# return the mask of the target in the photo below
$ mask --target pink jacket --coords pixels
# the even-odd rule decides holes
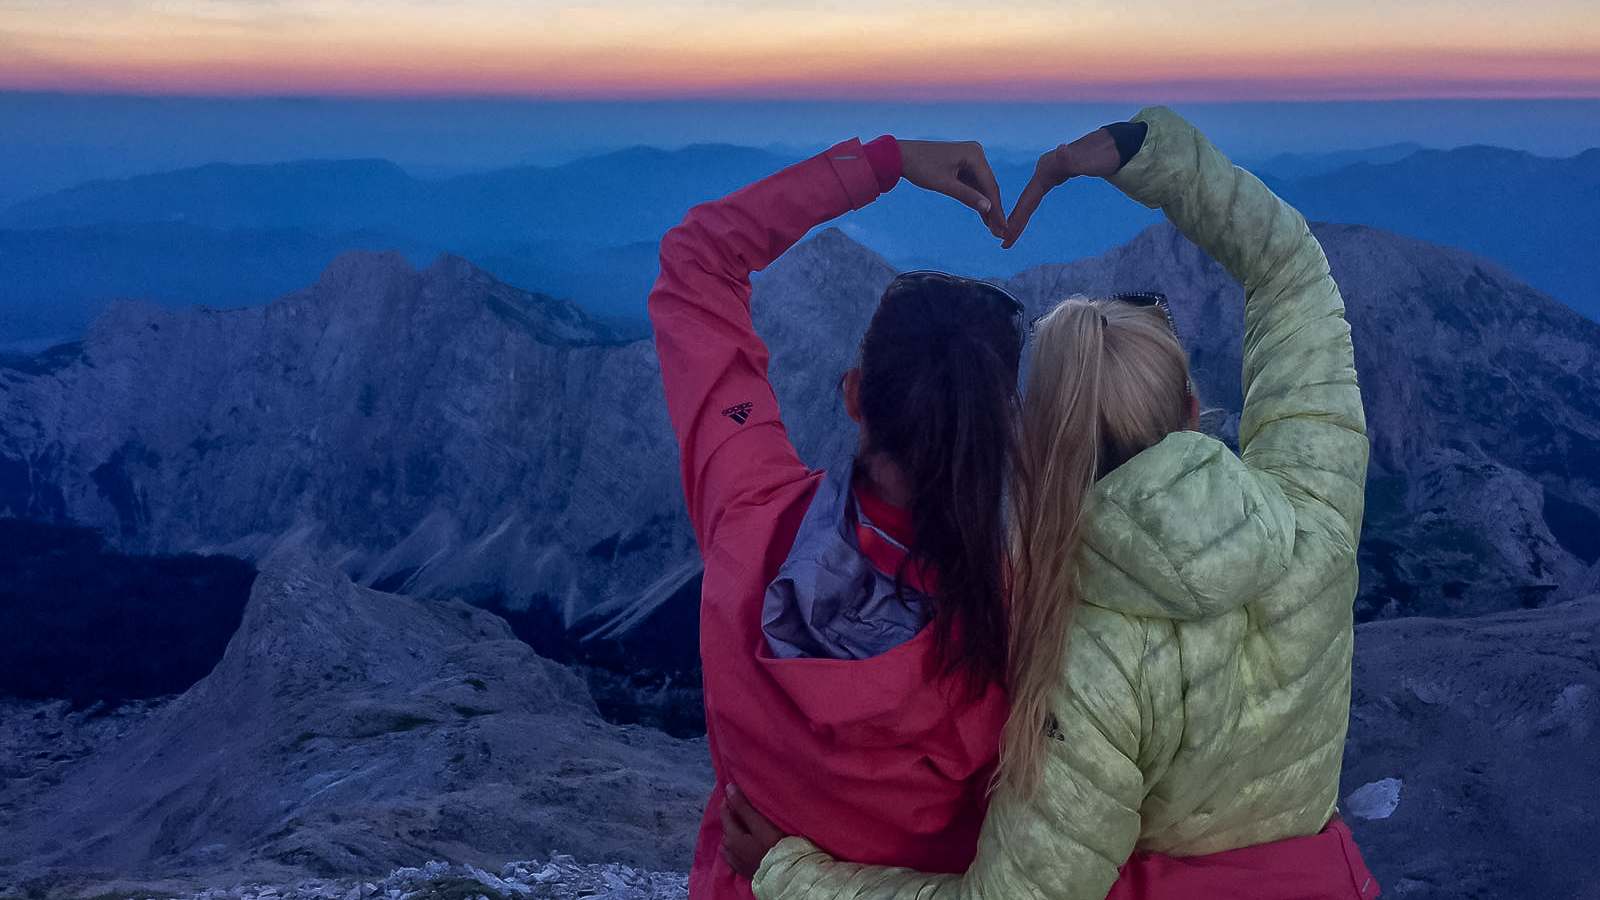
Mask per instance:
[[[752,326],[750,274],[770,264],[812,228],[874,200],[883,188],[859,141],[851,140],[725,197],[696,207],[661,240],[660,275],[648,299],[670,416],[677,437],[688,510],[705,564],[701,612],[701,646],[708,739],[717,782],[702,823],[690,881],[691,898],[750,898],[749,881],[736,876],[721,859],[720,799],[725,785],[733,781],[781,827],[856,860],[946,872],[963,871],[972,860],[984,809],[984,786],[995,762],[1007,702],[998,686],[973,703],[938,672],[929,630],[883,655],[864,660],[776,659],[767,652],[760,623],[763,593],[786,557],[823,473],[802,464],[787,436],[767,374],[768,352]]]

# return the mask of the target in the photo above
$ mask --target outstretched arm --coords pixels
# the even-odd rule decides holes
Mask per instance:
[[[787,437],[768,376],[768,350],[754,329],[750,313],[751,275],[769,265],[813,227],[877,198],[880,186],[860,143],[852,139],[725,197],[696,206],[660,242],[660,272],[648,301],[670,418],[680,447],[680,463],[690,519],[703,549],[707,546],[721,514],[740,496],[805,475],[805,470]]]
[[[648,301],[670,418],[680,447],[680,464],[690,519],[702,548],[706,548],[723,513],[740,500],[806,474],[788,439],[768,377],[768,350],[753,328],[750,309],[751,275],[773,262],[814,227],[872,201],[902,176],[922,187],[945,193],[977,210],[996,234],[1003,225],[998,189],[980,148],[975,143],[901,142],[885,137],[864,146],[852,139],[721,199],[697,205],[660,242],[660,273]]]
[[[1244,405],[1240,430],[1241,457],[1249,467],[1278,486],[1302,520],[1299,530],[1316,530],[1356,544],[1360,528],[1368,447],[1352,342],[1342,299],[1321,247],[1300,214],[1249,173],[1232,165],[1197,129],[1169,109],[1151,107],[1133,119],[1149,127],[1142,150],[1109,180],[1137,201],[1163,210],[1174,225],[1242,283],[1246,297],[1243,366]]]
[[[1349,327],[1344,318],[1344,305],[1321,248],[1301,215],[1251,174],[1232,165],[1197,129],[1168,108],[1147,108],[1129,122],[1108,126],[1044,154],[1008,221],[1007,247],[1017,240],[1046,192],[1076,176],[1105,177],[1138,202],[1162,210],[1176,227],[1222,265],[1245,288],[1244,405],[1240,434],[1243,461],[1306,519],[1282,535],[1284,546],[1292,545],[1297,529],[1316,531],[1354,546],[1360,528],[1368,447]]]

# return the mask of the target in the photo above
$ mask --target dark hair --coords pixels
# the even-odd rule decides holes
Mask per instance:
[[[1004,678],[1007,640],[1005,593],[1009,578],[1009,548],[1003,511],[1003,488],[1014,454],[1018,416],[1017,376],[1022,346],[1019,304],[996,287],[962,278],[901,276],[886,289],[861,344],[860,408],[869,443],[866,452],[883,454],[903,471],[911,494],[909,509],[914,534],[905,565],[930,569],[936,577],[932,624],[942,672],[962,675],[975,693]]]

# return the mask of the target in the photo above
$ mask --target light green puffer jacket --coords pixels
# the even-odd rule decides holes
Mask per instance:
[[[1170,110],[1153,107],[1135,118],[1149,124],[1143,147],[1112,181],[1135,200],[1156,208],[1243,283],[1246,293],[1241,456],[1199,432],[1174,433],[1100,480],[1087,507],[1080,577],[1082,597],[1053,709],[1061,734],[1050,746],[1041,789],[1026,800],[998,788],[983,828],[976,860],[964,877],[840,863],[800,838],[787,838],[766,856],[754,886],[762,900],[862,897],[1102,900],[1134,849],[1186,857],[1319,832],[1334,813],[1349,706],[1357,558],[1368,448],[1349,327],[1325,257],[1302,217],[1250,174],[1232,166],[1196,129]]]

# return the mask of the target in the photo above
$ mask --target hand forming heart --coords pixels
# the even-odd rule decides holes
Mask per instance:
[[[899,142],[902,159],[902,174],[908,181],[924,189],[947,195],[975,210],[995,237],[1005,239],[1006,225],[999,187],[981,145],[974,141],[956,142],[903,140]]]
[[[1113,136],[1103,128],[1046,152],[1040,157],[1034,173],[1009,215],[1003,218],[1000,189],[980,143],[973,142],[900,141],[904,178],[920,187],[945,194],[977,211],[988,228],[1006,249],[1014,245],[1046,194],[1074,176],[1108,177],[1119,169],[1121,161]]]
[[[1111,133],[1102,127],[1068,144],[1062,144],[1040,156],[1034,173],[1008,217],[1003,248],[1011,248],[1020,236],[1034,212],[1049,191],[1075,176],[1108,177],[1116,173],[1121,166],[1121,158]]]

